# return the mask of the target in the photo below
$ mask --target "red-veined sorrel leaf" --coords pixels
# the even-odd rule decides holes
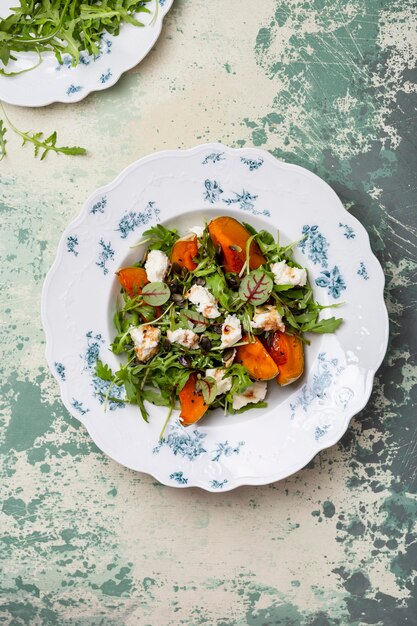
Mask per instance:
[[[183,309],[181,312],[180,317],[182,321],[186,322],[188,327],[192,329],[194,332],[199,333],[203,332],[211,325],[211,320],[207,319],[199,313],[190,309]]]
[[[267,301],[271,293],[273,286],[272,280],[262,269],[258,269],[251,272],[243,278],[239,290],[239,298],[244,302],[257,306],[262,304]]]
[[[165,284],[161,282],[151,282],[144,286],[142,290],[142,297],[145,303],[154,306],[159,306],[165,303],[169,299],[170,295],[170,291],[169,287]]]

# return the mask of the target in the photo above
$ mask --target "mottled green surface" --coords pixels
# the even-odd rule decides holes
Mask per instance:
[[[178,0],[165,23],[161,39],[148,58],[114,87],[73,106],[56,105],[37,111],[8,108],[19,127],[49,130],[58,128],[65,143],[87,145],[91,155],[85,159],[51,158],[39,164],[10,137],[9,158],[1,163],[0,206],[2,219],[1,306],[2,317],[1,484],[3,495],[1,518],[2,600],[0,623],[14,625],[98,626],[177,625],[322,626],[372,624],[392,626],[417,625],[416,456],[416,204],[417,5],[409,0],[266,0],[262,2]],[[60,234],[69,221],[76,216],[85,197],[135,159],[154,150],[190,146],[209,140],[219,140],[232,146],[255,145],[319,173],[339,194],[347,208],[364,224],[387,276],[386,296],[391,320],[391,343],[368,407],[357,416],[340,444],[320,454],[307,468],[285,481],[265,487],[246,487],[223,495],[162,487],[149,477],[130,472],[105,458],[61,405],[57,386],[46,368],[39,308],[42,280],[53,259]]]

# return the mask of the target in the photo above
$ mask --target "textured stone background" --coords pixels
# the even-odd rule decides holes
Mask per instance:
[[[31,626],[242,625],[325,626],[371,624],[397,626],[417,624],[416,461],[416,200],[417,6],[413,0],[228,0],[176,0],[156,47],[144,62],[112,88],[73,106],[54,105],[37,111],[7,107],[18,127],[60,131],[62,143],[86,144],[90,151],[88,158],[49,158],[41,164],[9,136],[9,157],[1,163],[0,206],[2,213],[1,357],[2,507],[1,515],[2,601],[0,623]],[[391,321],[390,347],[367,408],[357,416],[340,444],[320,454],[307,468],[287,480],[269,486],[244,488],[223,495],[162,487],[150,477],[132,473],[105,458],[60,404],[57,386],[46,368],[39,310],[42,281],[53,260],[61,231],[78,213],[85,197],[138,157],[159,149],[187,147],[215,139],[233,146],[253,145],[268,149],[278,157],[313,170],[331,184],[350,211],[364,223],[387,277],[386,295]]]

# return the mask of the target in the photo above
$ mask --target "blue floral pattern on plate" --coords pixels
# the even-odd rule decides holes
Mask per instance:
[[[88,372],[91,378],[91,385],[93,390],[93,394],[102,405],[106,405],[111,411],[125,407],[125,403],[123,402],[124,388],[115,384],[110,381],[103,380],[96,375],[95,370],[97,361],[100,357],[100,350],[104,342],[102,334],[89,331],[86,334],[87,346],[84,355],[80,355],[84,362],[84,370]]]
[[[235,446],[230,445],[227,439],[225,442],[217,444],[217,448],[214,452],[214,456],[211,460],[215,462],[219,461],[224,454],[225,457],[229,457],[235,454],[239,454],[241,446],[244,446],[245,442],[241,441]]]
[[[184,485],[188,483],[188,478],[185,477],[183,472],[182,471],[178,471],[170,474],[170,479],[176,481],[179,485]]]
[[[246,165],[251,172],[257,170],[262,166],[264,162],[263,158],[254,159],[244,158],[246,157],[241,157],[241,162]]]
[[[178,423],[174,423],[171,427],[170,431],[167,436],[162,438],[153,450],[153,454],[158,454],[163,447],[166,446],[172,451],[175,456],[179,455],[189,460],[193,460],[208,451],[204,447],[204,439],[206,438],[206,434],[197,429],[193,430],[189,430],[185,428]]]
[[[124,215],[120,221],[117,229],[120,233],[120,236],[123,240],[127,238],[129,234],[139,227],[147,225],[153,221],[159,221],[159,217],[160,213],[159,209],[155,206],[155,202],[151,201],[148,203],[143,211],[130,211]]]
[[[211,487],[214,489],[222,489],[228,482],[227,478],[221,481],[214,479],[210,481]]]
[[[67,89],[66,92],[67,95],[70,96],[79,92],[84,88],[80,85],[71,84]]]
[[[71,404],[71,405],[79,414],[83,416],[90,411],[90,409],[85,407],[84,408],[83,402],[77,400],[73,398]]]
[[[56,371],[61,380],[64,381],[66,380],[65,369],[65,367],[63,363],[59,362],[55,362],[54,364],[55,368]]]
[[[320,232],[318,225],[304,225],[302,230],[303,238],[298,245],[301,250],[313,264],[320,264],[326,269],[328,265],[328,251],[329,245],[327,240]]]
[[[270,211],[266,209],[259,210],[255,208],[254,200],[255,202],[259,196],[256,194],[252,194],[244,189],[243,189],[241,193],[234,192],[234,197],[223,199],[223,201],[228,205],[238,204],[240,209],[243,211],[249,212],[254,215],[261,215],[266,217],[270,217]]]
[[[315,428],[314,435],[315,441],[319,441],[328,431],[330,427],[330,425],[325,425],[323,426],[318,426]]]
[[[342,275],[337,265],[330,270],[322,270],[320,275],[315,281],[316,285],[320,287],[327,288],[327,293],[335,299],[338,299],[340,296],[342,291],[346,290],[346,285],[345,280]]]
[[[347,224],[343,224],[342,222],[339,222],[339,227],[344,229],[344,233],[343,233],[347,240],[348,239],[353,239],[357,236],[356,235],[353,228]]]
[[[96,262],[97,266],[102,269],[104,275],[108,274],[108,270],[107,263],[110,261],[114,260],[115,251],[112,247],[111,241],[107,243],[102,239],[100,239],[99,244],[101,249],[98,255],[98,259]]]
[[[369,280],[369,275],[366,268],[365,264],[361,260],[359,268],[357,271],[357,275],[361,276],[364,280]]]
[[[206,179],[204,183],[205,189],[204,196],[204,200],[209,202],[213,204],[219,200],[221,194],[223,194],[223,190],[218,182],[214,180],[213,181]]]
[[[107,196],[103,195],[100,200],[96,201],[92,207],[90,208],[89,213],[94,215],[98,213],[104,214],[106,206],[107,206]]]
[[[110,79],[112,77],[112,73],[110,68],[108,68],[106,72],[101,74],[99,81],[103,84],[107,83]]]
[[[74,254],[74,256],[78,256],[79,252],[78,252],[77,248],[79,244],[78,238],[76,235],[72,235],[67,237],[66,243],[67,249],[68,252]]]
[[[339,374],[342,370],[336,368],[339,362],[337,358],[327,358],[326,353],[323,352],[318,354],[316,368],[316,370],[312,377],[311,382],[303,386],[295,401],[290,404],[291,410],[291,418],[294,418],[298,407],[302,408],[305,413],[313,402],[318,398],[323,398],[327,390],[334,380],[335,374]]]
[[[212,163],[218,163],[224,160],[225,160],[224,153],[222,152],[213,152],[205,156],[205,157],[202,162],[203,165],[206,165],[211,162]]]

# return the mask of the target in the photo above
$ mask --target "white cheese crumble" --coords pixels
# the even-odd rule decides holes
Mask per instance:
[[[199,285],[193,285],[186,296],[190,302],[196,306],[197,311],[207,318],[212,319],[219,317],[221,314],[217,307],[217,302],[213,295],[204,287]]]
[[[271,264],[271,270],[274,275],[274,282],[278,285],[282,285],[305,286],[307,279],[307,273],[305,268],[299,268],[291,267],[284,261],[279,262]]]
[[[264,400],[267,390],[267,383],[263,381],[257,381],[248,387],[242,394],[236,395],[233,398],[233,404],[232,402],[233,409],[238,410],[250,403],[256,403],[260,401]]]
[[[159,328],[149,325],[131,328],[129,332],[135,346],[135,351],[137,358],[140,362],[146,362],[158,352],[158,343],[160,338],[161,332]]]
[[[263,307],[259,307],[255,309],[255,313],[252,321],[251,322],[251,326],[256,329],[261,329],[265,331],[271,331],[280,330],[281,332],[285,332],[285,326],[280,315],[275,307],[271,305],[268,305]]]
[[[148,254],[145,264],[145,268],[148,280],[151,282],[161,282],[165,277],[167,273],[169,266],[169,260],[166,254],[159,250],[151,250]]]
[[[222,326],[221,344],[220,348],[223,349],[233,346],[236,343],[242,338],[241,325],[240,321],[236,315],[228,315],[225,320]]]
[[[176,343],[186,348],[193,349],[197,346],[199,339],[197,334],[190,330],[186,329],[180,329],[180,328],[173,331],[169,330],[167,332],[167,337],[170,343]]]
[[[227,392],[231,389],[232,385],[232,380],[230,376],[225,378],[223,378],[226,371],[224,368],[211,368],[207,369],[205,373],[206,377],[210,377],[214,378],[217,384],[217,395],[219,395]]]

